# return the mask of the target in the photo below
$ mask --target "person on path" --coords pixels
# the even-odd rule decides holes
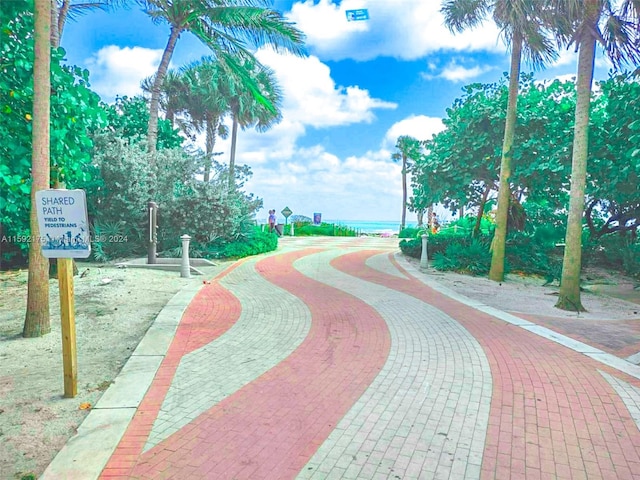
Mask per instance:
[[[269,215],[268,219],[269,227],[269,233],[273,233],[275,229],[276,218],[274,209],[270,210],[269,211]]]

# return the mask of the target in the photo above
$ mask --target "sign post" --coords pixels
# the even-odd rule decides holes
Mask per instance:
[[[90,241],[85,192],[80,190],[48,189],[36,191],[37,218],[41,235],[42,254],[47,258],[57,258],[60,300],[64,381],[64,395],[67,399],[77,396],[77,359],[72,258],[87,258],[90,254]]]
[[[285,218],[285,225],[287,225],[287,222],[289,217],[293,212],[288,208],[290,207],[285,207],[281,212],[281,213]]]

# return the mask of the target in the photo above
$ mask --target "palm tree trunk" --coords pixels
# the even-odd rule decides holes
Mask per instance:
[[[206,150],[205,154],[204,177],[204,182],[208,183],[210,179],[210,174],[212,165],[213,157],[213,150],[215,145],[216,137],[216,133],[218,126],[218,117],[213,118],[211,115],[207,115],[206,124]]]
[[[402,212],[401,229],[405,229],[406,219],[407,197],[407,156],[403,152],[402,159],[402,185],[403,193],[402,208]]]
[[[587,169],[589,116],[591,88],[593,77],[596,39],[592,34],[580,41],[576,87],[577,95],[572,160],[572,166],[569,209],[562,274],[558,300],[555,306],[561,309],[573,311],[585,311],[580,298],[580,287],[582,223],[584,208],[584,198]]]
[[[37,219],[35,192],[49,188],[50,164],[50,99],[51,5],[50,0],[35,0],[35,26],[34,30],[35,42],[32,147],[32,170],[30,232],[32,239],[29,246],[28,292],[26,313],[23,331],[23,337],[37,337],[50,332],[49,298],[49,262],[42,254],[39,240],[40,234]]]
[[[235,162],[236,148],[238,125],[237,112],[234,111],[232,115],[233,118],[232,123],[232,130],[231,147],[229,165],[229,191],[233,190],[235,186]]]
[[[500,283],[504,278],[505,249],[508,219],[509,203],[511,195],[510,186],[511,167],[513,152],[512,150],[517,116],[517,101],[522,47],[523,41],[521,33],[516,31],[513,36],[509,85],[508,101],[500,169],[498,201],[496,216],[496,227],[491,247],[492,257],[489,278]]]
[[[433,204],[430,204],[427,210],[427,224],[429,232],[431,232],[433,228]]]
[[[147,135],[148,147],[148,152],[151,154],[150,161],[155,169],[155,153],[157,149],[158,124],[159,108],[159,103],[162,86],[173,54],[174,49],[181,32],[180,28],[172,27],[168,42],[162,56],[160,64],[157,71],[151,91],[150,107],[150,112]]]
[[[491,188],[489,183],[487,183],[484,190],[479,207],[476,219],[476,222],[473,231],[473,237],[479,236],[481,227],[481,223],[484,212],[484,208]]]

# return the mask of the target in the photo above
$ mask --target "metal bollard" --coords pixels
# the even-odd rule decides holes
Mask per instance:
[[[158,205],[152,201],[148,201],[148,212],[149,216],[148,221],[148,231],[149,235],[148,242],[148,255],[147,264],[157,264],[157,256],[156,252],[157,246],[157,215]]]
[[[428,269],[428,252],[427,248],[428,240],[428,234],[424,234],[420,237],[422,237],[422,249],[420,263],[420,268],[423,269]]]
[[[191,237],[185,234],[180,237],[182,242],[182,252],[181,263],[180,276],[183,278],[190,278],[191,276],[190,272],[189,253],[189,245]]]

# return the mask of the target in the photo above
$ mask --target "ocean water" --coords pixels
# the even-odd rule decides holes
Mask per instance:
[[[398,234],[400,227],[400,221],[373,221],[351,220],[323,220],[324,222],[347,226],[356,229],[361,233],[376,234],[388,233],[393,234]],[[406,227],[416,227],[416,223],[408,223]]]

